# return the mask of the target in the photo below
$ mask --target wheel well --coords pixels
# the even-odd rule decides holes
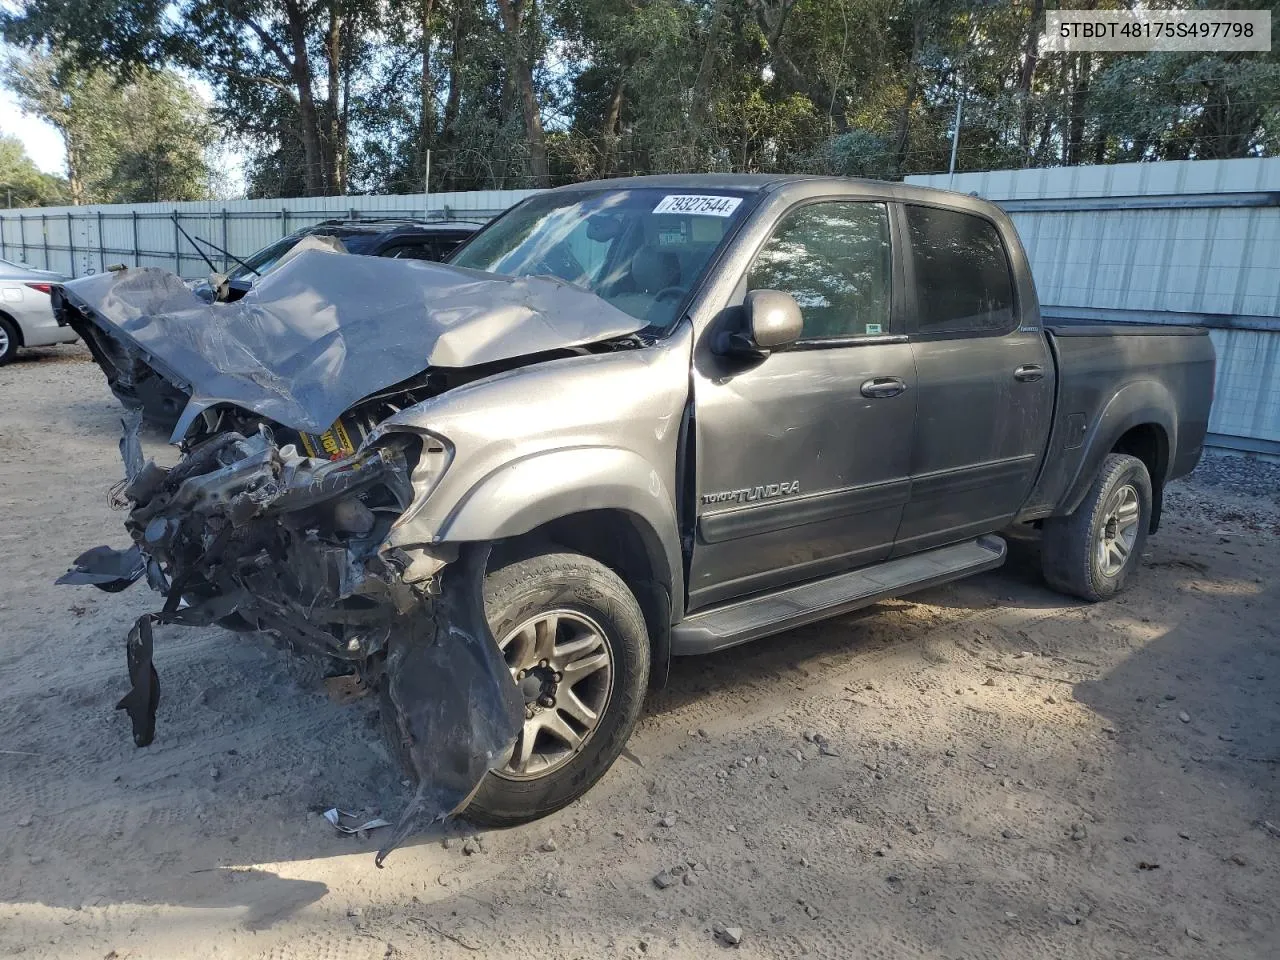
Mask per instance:
[[[592,558],[614,571],[634,594],[643,612],[653,648],[652,677],[657,684],[665,680],[670,638],[672,578],[657,534],[636,515],[619,509],[597,509],[556,518],[526,533],[495,544],[489,558],[488,569],[495,569],[507,563],[556,547],[565,548]]]
[[[1150,533],[1156,532],[1161,517],[1164,478],[1168,469],[1169,446],[1167,435],[1161,426],[1149,423],[1133,427],[1120,437],[1112,448],[1112,452],[1130,455],[1142,461],[1146,467],[1151,478],[1153,499]]]
[[[14,329],[16,337],[16,345],[20,347],[25,346],[23,331],[21,326],[11,315],[4,311],[0,311],[0,317],[8,322],[10,326]]]

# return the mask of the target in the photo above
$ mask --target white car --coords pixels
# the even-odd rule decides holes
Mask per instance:
[[[66,280],[61,275],[0,259],[0,365],[11,361],[19,348],[75,342],[78,338],[72,328],[58,325],[51,308],[50,293],[51,287]]]

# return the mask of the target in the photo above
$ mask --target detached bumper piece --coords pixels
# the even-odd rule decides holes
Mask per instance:
[[[131,716],[135,743],[142,747],[152,742],[161,687],[152,660],[153,624],[220,625],[233,630],[266,632],[294,648],[330,658],[383,694],[383,710],[391,710],[401,755],[418,786],[378,864],[419,825],[460,812],[488,772],[508,756],[523,719],[523,704],[483,617],[481,588],[487,548],[469,547],[432,579],[404,582],[404,553],[382,549],[392,525],[411,503],[412,440],[391,441],[338,461],[302,456],[294,444],[279,445],[265,424],[249,436],[228,430],[193,446],[176,466],[166,469],[142,458],[136,415],[126,420],[121,448],[127,476],[115,499],[130,510],[124,525],[134,541],[126,551],[101,546],[85,552],[59,581],[118,591],[143,578],[166,598],[161,610],[138,618],[126,641],[131,690],[117,705]]]
[[[158,674],[152,662],[153,642],[152,616],[145,615],[137,620],[127,637],[126,650],[131,689],[117,704],[116,709],[126,711],[131,720],[135,744],[140,747],[149,745],[154,737],[156,713],[159,705],[160,691]]]

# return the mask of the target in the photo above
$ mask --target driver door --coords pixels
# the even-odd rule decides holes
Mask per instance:
[[[697,516],[688,587],[689,610],[872,563],[888,556],[910,492],[909,467],[915,411],[915,372],[911,349],[901,325],[902,277],[893,253],[895,224],[884,201],[820,200],[791,207],[778,220],[739,285],[740,298],[750,289],[777,289],[793,295],[805,318],[802,339],[790,349],[753,362],[719,356],[712,349],[718,325],[706,331],[694,353],[694,383]]]

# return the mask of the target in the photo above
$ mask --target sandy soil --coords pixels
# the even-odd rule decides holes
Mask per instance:
[[[163,692],[155,745],[136,750],[116,701],[125,690],[123,637],[132,619],[155,603],[143,587],[116,596],[52,583],[83,547],[123,540],[105,491],[119,477],[117,407],[83,349],[34,350],[0,374],[0,669],[4,679],[0,708],[0,955],[33,958],[199,957],[328,960],[398,957],[708,957],[735,950],[741,957],[994,958],[1273,958],[1280,955],[1280,797],[1276,794],[1280,741],[1280,504],[1190,482],[1177,488],[1139,580],[1123,599],[1090,608],[1048,592],[1025,556],[1003,570],[714,657],[676,662],[669,688],[653,696],[626,758],[583,801],[540,823],[499,834],[420,838],[374,869],[376,839],[341,838],[317,813],[329,805],[395,814],[405,793],[379,741],[371,706],[331,703],[313,665],[291,661],[264,643],[216,630],[157,629],[156,656]],[[741,944],[730,948],[713,934],[716,924],[741,928]],[[660,890],[653,878],[664,870],[677,881]]]

